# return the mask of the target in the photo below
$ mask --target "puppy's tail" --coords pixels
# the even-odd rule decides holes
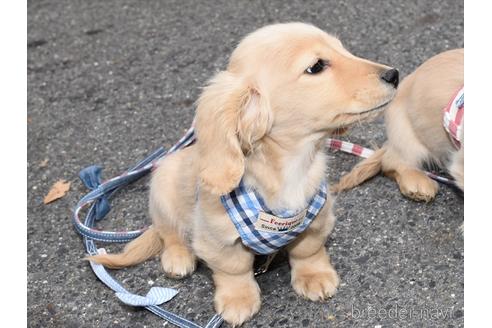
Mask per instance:
[[[338,183],[331,189],[335,192],[339,192],[350,189],[360,184],[379,173],[382,168],[382,159],[386,151],[385,145],[381,148],[376,150],[372,155],[356,165],[351,171],[342,177]]]
[[[157,255],[163,249],[163,242],[156,230],[151,226],[140,236],[126,245],[122,253],[116,254],[103,254],[87,257],[86,259],[103,265],[109,268],[121,268],[135,265],[144,261],[153,256]]]

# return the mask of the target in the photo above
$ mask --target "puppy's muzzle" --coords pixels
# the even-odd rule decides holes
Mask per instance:
[[[399,73],[397,69],[392,68],[382,73],[381,78],[384,81],[394,86],[396,89],[399,83]]]

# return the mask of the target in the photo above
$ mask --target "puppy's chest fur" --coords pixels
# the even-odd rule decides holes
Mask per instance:
[[[304,209],[310,200],[317,191],[321,182],[325,178],[326,164],[326,156],[323,150],[317,145],[312,143],[301,147],[298,152],[277,157],[275,151],[269,154],[263,155],[261,160],[256,159],[252,164],[247,166],[244,179],[246,184],[256,189],[265,199],[270,209],[286,209],[295,210]]]

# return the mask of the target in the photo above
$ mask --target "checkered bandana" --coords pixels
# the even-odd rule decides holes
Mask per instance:
[[[226,195],[221,196],[221,201],[234,225],[238,231],[244,245],[248,247],[256,253],[264,255],[274,253],[292,241],[301,233],[306,230],[324,205],[327,197],[327,184],[324,179],[321,184],[318,191],[310,201],[307,208],[301,211],[284,210],[278,211],[270,210],[266,205],[263,199],[258,192],[245,186],[241,179],[239,186],[230,193]]]
[[[464,87],[463,85],[454,96],[450,102],[443,110],[443,123],[444,127],[450,136],[451,140],[456,148],[459,149],[461,148],[461,134],[463,127],[464,105]]]

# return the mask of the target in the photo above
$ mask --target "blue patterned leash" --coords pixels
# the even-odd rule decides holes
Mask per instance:
[[[131,241],[144,232],[147,228],[131,231],[102,231],[95,228],[95,223],[105,217],[110,211],[109,199],[121,188],[135,181],[149,173],[155,166],[156,162],[166,155],[188,146],[196,140],[193,125],[182,138],[167,152],[161,147],[136,165],[121,175],[106,181],[102,182],[101,176],[102,168],[94,165],[86,168],[80,172],[79,177],[91,191],[80,200],[73,212],[72,220],[76,231],[83,236],[84,244],[89,255],[95,255],[105,253],[103,248],[97,248],[95,241],[114,242],[122,243]],[[159,305],[169,301],[179,292],[175,289],[158,287],[152,287],[145,296],[134,294],[125,289],[117,280],[112,277],[102,265],[90,261],[91,268],[99,279],[115,292],[120,301],[128,305],[143,307],[158,316],[179,327],[186,328],[202,328],[202,326],[163,309]],[[222,325],[223,319],[219,314],[215,314],[208,322],[204,328],[216,328]],[[88,208],[84,223],[80,218],[82,210]]]

